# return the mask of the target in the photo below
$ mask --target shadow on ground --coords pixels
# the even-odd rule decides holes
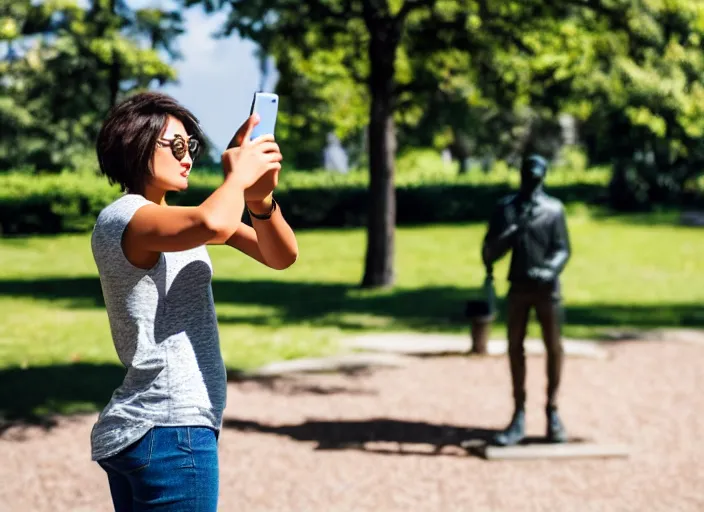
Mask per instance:
[[[213,282],[216,303],[263,306],[276,308],[276,314],[237,318],[219,317],[220,323],[236,322],[243,325],[265,325],[271,327],[300,324],[369,330],[389,328],[422,331],[456,330],[458,323],[463,323],[462,312],[465,301],[478,295],[478,290],[458,287],[435,287],[369,292],[345,284],[286,282],[262,280],[237,281],[220,279]],[[38,367],[0,369],[0,425],[10,421],[51,425],[51,415],[93,411],[102,408],[123,378],[124,371],[119,365],[79,363]],[[566,307],[567,328],[591,327],[644,329],[668,327],[704,327],[704,310],[700,304],[629,305],[591,304]],[[90,277],[75,278],[44,278],[28,280],[0,280],[0,295],[60,302],[62,307],[104,307],[98,278]],[[288,392],[327,394],[352,391],[344,389],[307,389],[290,385],[276,388]],[[389,319],[390,323],[379,327],[368,320],[375,317]],[[504,304],[499,301],[500,315],[496,324],[503,323]],[[273,385],[262,380],[260,385]]]
[[[422,330],[439,330],[456,329],[458,323],[464,322],[462,313],[465,301],[479,296],[479,289],[445,286],[383,291],[363,291],[354,286],[338,283],[288,282],[265,280],[237,280],[216,279],[213,283],[213,291],[216,303],[276,308],[277,313],[258,316],[219,316],[220,323],[236,322],[240,324],[275,326],[297,324],[338,327],[348,329],[375,329],[373,317],[387,319],[392,327]],[[630,304],[601,304],[571,305],[567,303],[565,310],[567,327],[629,327],[633,328],[704,327],[704,311],[700,304],[678,303],[646,305]],[[57,301],[69,308],[104,307],[99,280],[92,277],[50,278],[26,280],[0,280],[0,295]],[[500,299],[498,324],[503,322],[504,304]],[[366,317],[359,320],[356,315]]]
[[[56,416],[95,412],[103,408],[110,399],[113,392],[120,385],[125,374],[124,368],[118,364],[76,363],[22,368],[15,367],[0,369],[0,436],[11,427],[38,426],[49,429],[56,425]],[[228,380],[262,388],[278,394],[332,396],[342,394],[371,395],[375,392],[355,387],[316,385],[285,376],[257,377],[246,375],[238,369],[228,370]],[[363,372],[349,374],[359,377]]]
[[[299,424],[285,425],[269,425],[249,420],[228,418],[224,420],[223,427],[245,432],[283,436],[295,441],[316,443],[315,450],[355,450],[375,454],[398,455],[432,455],[455,456],[468,454],[482,456],[481,446],[489,443],[499,430],[476,427],[469,427],[381,418],[352,421],[348,420],[308,421]],[[528,436],[521,444],[541,444],[547,442],[544,438]],[[450,452],[444,448],[456,448]],[[383,446],[391,443],[397,446]]]
[[[12,426],[21,425],[39,425],[49,429],[55,425],[54,414],[73,414],[94,411],[108,402],[113,391],[121,382],[125,372],[123,368],[115,364],[76,363],[24,368],[13,367],[0,370],[0,434]]]
[[[329,396],[342,395],[373,396],[379,394],[375,391],[357,387],[314,384],[302,380],[294,376],[281,375],[269,376],[265,375],[261,376],[234,370],[228,370],[228,381],[234,383],[245,384],[266,390],[281,395],[308,395]],[[361,367],[337,369],[335,373],[354,379],[358,379],[373,373],[371,367]]]

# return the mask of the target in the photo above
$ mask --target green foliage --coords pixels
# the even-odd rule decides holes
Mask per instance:
[[[228,247],[209,247],[215,270],[213,289],[220,329],[220,342],[226,364],[230,369],[253,368],[272,361],[334,353],[343,337],[378,332],[448,332],[469,336],[469,326],[460,318],[464,302],[478,293],[484,276],[479,249],[486,226],[482,223],[398,228],[397,285],[394,290],[362,291],[355,286],[362,271],[364,233],[361,229],[298,231],[300,257],[286,272],[271,271]],[[125,374],[115,355],[88,234],[0,239],[0,416],[9,419],[50,412],[93,411],[102,407]],[[564,274],[563,287],[566,310],[565,337],[598,337],[606,329],[704,326],[704,240],[695,229],[661,223],[658,216],[605,219],[575,214],[568,216],[574,254]],[[496,268],[497,290],[500,300],[506,294],[507,257]],[[505,337],[505,308],[501,305],[493,336]],[[529,336],[540,336],[537,321],[530,324]],[[654,242],[662,246],[669,250],[654,250]]]
[[[174,38],[182,32],[180,14],[153,9],[130,10],[123,1],[92,0],[87,6],[74,0],[65,0],[39,3],[28,0],[13,1],[10,8],[0,10],[0,38],[10,51],[0,63],[0,161],[0,169],[24,166],[45,170],[77,169],[94,150],[93,145],[101,122],[108,109],[124,94],[149,87],[155,82],[162,84],[175,79],[175,72],[162,58],[160,50],[176,56],[173,46]]]
[[[402,28],[401,41],[395,57],[395,115],[400,147],[417,146],[449,147],[457,158],[487,156],[516,162],[523,152],[537,150],[555,156],[561,144],[557,112],[576,115],[593,164],[617,164],[617,178],[628,174],[623,186],[643,189],[638,204],[650,201],[672,201],[704,167],[704,89],[699,80],[704,72],[704,25],[700,3],[686,0],[599,0],[580,2],[449,0],[368,1],[318,0],[302,4],[286,0],[237,2],[225,0],[205,3],[212,7],[231,6],[229,20],[223,28],[225,35],[235,31],[259,43],[277,61],[281,77],[278,88],[284,99],[281,124],[289,154],[294,155],[296,166],[317,167],[327,132],[335,131],[356,155],[368,122],[370,63],[368,51],[372,18],[378,22],[395,20]],[[615,202],[628,202],[628,189]]]
[[[91,229],[100,210],[119,196],[119,189],[109,186],[105,179],[86,173],[65,172],[56,174],[35,175],[27,172],[13,172],[0,175],[0,228],[4,234],[47,233],[86,231]]]
[[[273,2],[201,2],[212,8],[231,6],[222,34],[236,32],[259,43],[264,50],[275,57],[281,77],[277,89],[282,96],[281,134],[283,143],[289,145],[297,167],[317,166],[327,133],[333,130],[357,156],[369,119],[371,78],[370,41],[381,31],[399,31],[400,41],[394,60],[394,89],[390,92],[396,124],[400,131],[400,148],[409,145],[451,147],[456,157],[491,155],[497,158],[518,157],[535,136],[533,125],[548,116],[555,103],[551,95],[566,96],[569,91],[554,91],[541,97],[535,93],[539,85],[563,73],[562,23],[568,24],[572,12],[563,8],[545,6],[543,2],[485,2],[473,0],[383,1],[317,1],[301,3],[284,0]],[[578,55],[584,38],[571,35],[571,55]],[[202,3],[198,0],[187,0],[187,4]]]
[[[294,45],[290,37],[276,37],[265,34],[256,36],[268,54],[274,57],[279,75],[276,91],[282,98],[277,126],[277,136],[284,152],[292,157],[293,164],[298,168],[315,168],[321,165],[322,151],[326,144],[328,134],[333,133],[353,151],[352,161],[363,162],[360,144],[368,118],[369,93],[362,77],[368,74],[368,60],[360,57],[368,43],[368,34],[362,21],[357,18],[352,18],[333,31],[312,24],[297,37]],[[227,26],[226,32],[237,28],[249,34],[250,30],[233,17]],[[283,17],[290,15],[286,13],[279,13]],[[299,23],[294,18],[289,23]]]
[[[602,10],[607,16],[581,16],[581,25],[588,30],[582,53],[569,58],[566,64],[581,72],[568,73],[561,86],[571,88],[573,95],[564,106],[584,119],[582,130],[593,162],[616,162],[612,192],[620,203],[628,201],[634,204],[673,199],[684,190],[689,182],[704,171],[704,145],[701,138],[704,133],[704,89],[700,83],[704,68],[702,9],[700,3],[683,0],[661,1],[652,0],[626,1],[603,2]]]
[[[397,221],[400,225],[485,220],[495,201],[505,194],[513,193],[520,183],[518,171],[502,161],[498,161],[486,172],[474,165],[467,173],[458,175],[453,165],[445,164],[435,150],[402,151],[397,161]],[[105,179],[90,171],[36,174],[25,170],[0,174],[0,228],[5,234],[46,233],[85,231],[91,228],[99,211],[120,195],[119,188],[109,186]],[[282,172],[276,196],[291,223],[297,228],[310,227],[363,226],[366,222],[369,174],[364,168],[345,174],[322,171],[301,171],[285,168]],[[611,175],[609,167],[587,167],[585,154],[573,147],[565,151],[548,174],[547,190],[566,202],[570,208],[580,208],[581,204],[604,204]],[[171,204],[198,205],[223,182],[218,168],[196,167],[190,178],[190,187],[186,192],[168,196]],[[704,178],[688,180],[684,203],[679,201],[671,206],[700,203],[704,190]],[[612,205],[616,210],[628,209],[628,203]]]
[[[512,192],[518,185],[518,173],[503,163],[498,163],[490,173],[484,173],[479,168],[458,176],[452,167],[444,165],[439,156],[431,151],[416,151],[402,154],[398,161],[397,193],[399,225],[482,220],[501,196]],[[104,178],[89,172],[39,175],[18,171],[0,175],[0,226],[5,234],[75,232],[89,230],[101,209],[119,196],[119,189],[108,185]],[[369,174],[362,169],[345,175],[321,171],[296,171],[284,169],[276,197],[294,227],[351,226],[364,226],[367,213],[367,193]],[[553,192],[568,202],[596,202],[602,194],[609,177],[608,169],[586,169],[568,161],[550,173],[548,184]],[[200,172],[196,169],[191,175],[189,190],[169,197],[170,204],[198,205],[223,182],[219,173]]]

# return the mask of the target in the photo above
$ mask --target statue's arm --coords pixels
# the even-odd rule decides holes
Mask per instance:
[[[503,208],[497,208],[490,221],[488,229],[483,241],[482,248],[482,259],[486,268],[490,269],[494,263],[500,259],[508,252],[511,247],[514,237],[518,230],[518,226],[512,223],[506,226],[505,216]]]
[[[571,255],[571,249],[567,224],[564,211],[562,207],[555,221],[553,232],[553,250],[550,256],[546,262],[546,266],[552,271],[555,277],[559,276],[565,267]]]

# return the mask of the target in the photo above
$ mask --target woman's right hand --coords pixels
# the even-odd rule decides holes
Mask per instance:
[[[235,179],[241,184],[243,189],[247,189],[256,183],[267,172],[275,172],[281,169],[281,163],[282,157],[279,147],[276,143],[273,135],[267,134],[250,141],[249,136],[250,129],[245,136],[241,146],[232,148],[225,151],[222,156],[223,171],[226,179]]]

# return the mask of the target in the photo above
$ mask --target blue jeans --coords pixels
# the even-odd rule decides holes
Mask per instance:
[[[116,512],[216,512],[219,492],[217,438],[215,430],[202,427],[155,427],[139,440],[116,455],[99,461],[100,466],[107,472],[111,494]]]

